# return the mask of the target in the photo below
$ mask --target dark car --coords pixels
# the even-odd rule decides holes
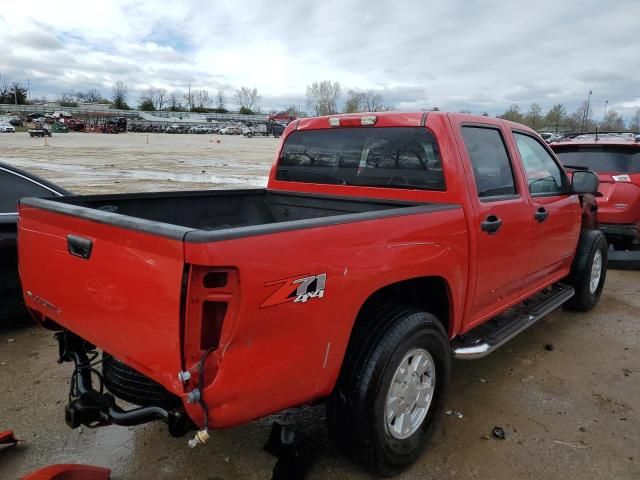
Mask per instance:
[[[16,235],[17,229],[17,201],[23,197],[50,197],[68,195],[68,191],[41,178],[10,165],[0,162],[0,322],[7,320],[21,312],[22,308],[22,294],[17,265]]]
[[[23,125],[22,119],[14,118],[10,120],[9,119],[9,123],[13,126],[16,127],[22,127]]]

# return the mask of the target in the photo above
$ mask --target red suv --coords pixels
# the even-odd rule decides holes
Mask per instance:
[[[276,112],[278,113],[268,115],[267,120],[277,122],[286,122],[288,123],[293,121],[297,119],[297,117],[288,112],[284,111],[280,111],[282,112]]]
[[[614,132],[610,133],[590,133],[569,135],[550,145],[565,167],[579,169],[587,168],[598,173],[600,183],[597,201],[600,227],[615,251],[611,252],[610,258],[614,263],[619,261],[624,262],[626,266],[640,266],[640,135],[627,132]]]

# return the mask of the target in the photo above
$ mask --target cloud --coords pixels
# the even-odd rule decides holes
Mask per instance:
[[[149,0],[115,0],[91,4],[90,12],[71,1],[31,0],[29,9],[5,9],[0,16],[0,43],[6,47],[0,55],[0,73],[22,81],[31,80],[33,95],[54,97],[64,90],[96,87],[108,96],[111,84],[118,79],[128,83],[132,105],[142,89],[155,86],[171,90],[208,89],[212,97],[222,88],[230,104],[234,88],[255,85],[262,95],[262,108],[266,110],[305,104],[306,84],[325,79],[341,82],[344,91],[353,88],[378,90],[387,104],[406,110],[432,108],[499,113],[515,102],[525,111],[534,101],[546,108],[561,102],[573,111],[592,89],[593,106],[608,104],[628,116],[637,108],[640,40],[633,0],[616,1],[605,8],[596,0],[563,3],[549,0],[531,3],[491,1],[481,2],[429,2],[366,0],[310,2],[213,1],[189,0],[165,3]]]

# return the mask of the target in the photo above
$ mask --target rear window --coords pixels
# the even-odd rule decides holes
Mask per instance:
[[[570,168],[571,166],[584,167],[596,172],[629,173],[640,173],[640,150],[621,147],[610,146],[586,147],[574,146],[576,147],[554,149],[557,156],[562,164]]]
[[[381,127],[379,128],[352,128],[298,131],[292,133],[287,139],[280,156],[276,173],[276,179],[282,181],[375,187],[434,190],[445,191],[445,182],[439,148],[433,134],[424,128],[410,127]]]

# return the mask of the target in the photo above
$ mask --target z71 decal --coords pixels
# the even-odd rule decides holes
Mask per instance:
[[[300,302],[304,303],[313,298],[323,298],[326,284],[326,273],[321,274],[302,277],[293,277],[268,283],[264,286],[282,285],[278,289],[261,304],[261,308],[267,307],[289,302],[296,303]]]

